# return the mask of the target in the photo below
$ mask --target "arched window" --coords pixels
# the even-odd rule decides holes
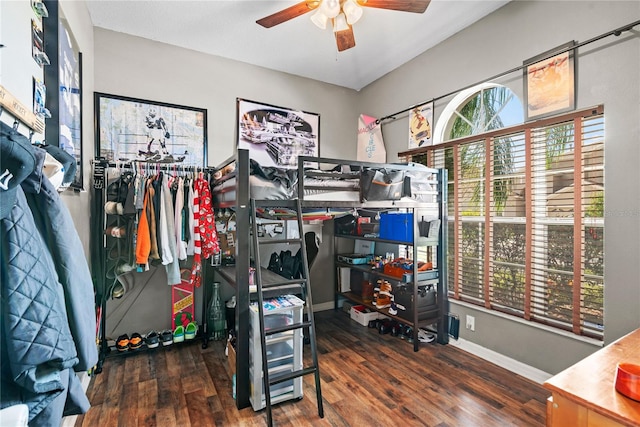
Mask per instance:
[[[518,97],[507,87],[492,83],[484,83],[461,92],[453,98],[444,110],[436,126],[434,134],[434,144],[466,136],[481,134],[491,130],[523,123],[524,119],[524,110]]]

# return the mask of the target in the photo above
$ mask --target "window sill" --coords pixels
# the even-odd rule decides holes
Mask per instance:
[[[449,303],[491,315],[510,321],[524,325],[567,338],[591,345],[595,347],[602,348],[604,347],[604,342],[602,341],[587,337],[576,335],[572,333],[535,322],[528,321],[518,317],[512,316],[493,310],[489,310],[483,307],[473,304],[453,299],[449,299]]]

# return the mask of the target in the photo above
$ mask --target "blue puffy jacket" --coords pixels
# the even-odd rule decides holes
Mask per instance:
[[[25,402],[29,407],[29,426],[48,425],[60,425],[62,416],[85,413],[90,405],[75,371],[82,371],[96,364],[98,356],[95,341],[95,324],[93,287],[81,244],[69,213],[53,187],[42,174],[43,153],[15,135],[10,135],[11,142],[25,146],[32,150],[37,160],[35,171],[25,179],[17,189],[15,201],[8,215],[0,220],[1,261],[0,266],[0,285],[2,318],[0,336],[0,408]],[[7,147],[7,135],[2,128],[3,150]]]

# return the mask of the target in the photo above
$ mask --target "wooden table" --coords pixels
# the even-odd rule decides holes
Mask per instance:
[[[575,427],[591,427],[640,426],[640,402],[631,399],[617,392],[614,386],[617,364],[621,362],[640,364],[640,330],[639,328],[553,377],[544,383],[544,387],[551,390],[552,394],[547,403],[547,426],[560,427],[570,426]]]

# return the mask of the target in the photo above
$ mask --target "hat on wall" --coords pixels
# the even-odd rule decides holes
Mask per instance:
[[[0,130],[0,219],[7,218],[16,202],[17,192],[18,187],[35,169],[36,160],[33,148],[26,137],[20,134],[6,123],[2,122]]]

